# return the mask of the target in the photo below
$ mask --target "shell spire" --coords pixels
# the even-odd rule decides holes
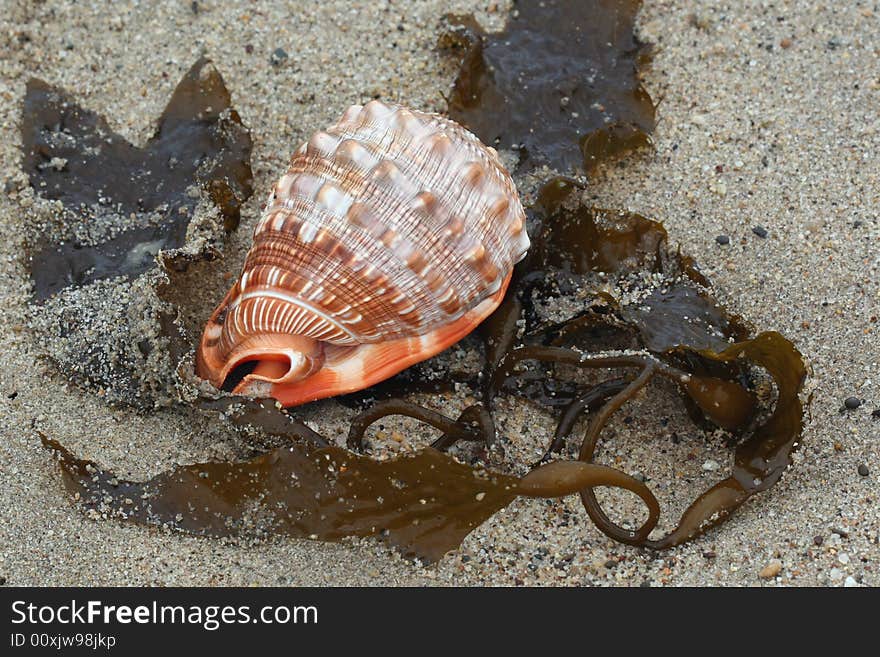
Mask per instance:
[[[503,298],[513,267],[529,249],[524,215],[514,184],[495,151],[459,125],[442,117],[376,101],[349,107],[338,122],[313,136],[294,153],[288,169],[271,191],[265,211],[254,230],[254,241],[239,278],[208,321],[196,357],[197,374],[220,387],[248,362],[257,361],[234,389],[234,393],[274,397],[287,407],[368,387],[442,351],[465,336],[494,311]]]

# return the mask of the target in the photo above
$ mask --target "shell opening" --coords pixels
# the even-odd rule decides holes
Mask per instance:
[[[315,352],[307,353],[289,349],[279,352],[262,352],[245,354],[230,368],[224,380],[222,389],[238,394],[256,397],[272,396],[273,387],[279,385],[288,385],[299,382],[311,376],[320,370],[324,362],[322,350],[318,348]]]
[[[231,392],[248,376],[252,373],[259,363],[259,361],[254,360],[241,363],[233,368],[222,383],[220,389],[226,392]]]
[[[324,344],[309,337],[280,334],[262,334],[246,338],[230,349],[223,349],[219,341],[214,341],[206,334],[200,347],[197,362],[197,373],[212,382],[216,387],[228,392],[257,397],[271,396],[272,387],[279,385],[288,385],[304,380],[319,371],[324,365]]]

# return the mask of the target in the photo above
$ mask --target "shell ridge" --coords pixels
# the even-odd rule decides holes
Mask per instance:
[[[438,135],[427,129],[405,139],[390,139],[387,155],[397,162],[400,169],[424,191],[436,192],[441,189],[442,158],[428,156],[432,152],[425,146]],[[441,116],[400,109],[413,117],[419,114],[432,125],[442,126],[444,131],[441,136],[449,138],[445,131],[453,127],[460,140],[467,148],[466,156],[483,169],[490,185],[502,188],[508,195],[515,192],[507,181],[497,157],[482,146],[475,136]],[[384,131],[381,125],[368,121],[351,125],[339,124],[333,128],[346,139],[355,139],[375,140],[375,134],[394,133],[394,129]],[[461,207],[454,206],[453,211],[468,215],[466,204],[469,196],[481,197],[468,188],[457,187],[457,197]],[[505,230],[487,234],[495,239],[486,245],[493,254],[503,250]],[[482,217],[484,207],[472,214]],[[511,224],[511,219],[506,216],[504,224]],[[435,245],[441,236],[437,235],[432,241]],[[432,168],[428,163],[433,162],[437,164]],[[397,143],[397,148],[390,149]]]
[[[325,255],[317,252],[309,253],[290,234],[275,235],[263,235],[263,240],[279,253],[272,253],[265,249],[256,248],[245,267],[252,273],[259,267],[276,266],[275,262],[286,255],[292,259],[287,262],[305,282],[297,294],[307,294],[313,286],[312,279],[323,278],[326,294],[338,294],[344,306],[356,306],[358,298],[366,300],[365,292],[368,288],[363,285],[351,285],[359,280],[353,271],[345,271],[346,263],[342,260],[329,261],[320,257]],[[396,314],[392,306],[380,299],[376,304],[372,304],[373,313],[371,315],[373,330],[369,331],[357,330],[358,336],[363,340],[370,341],[378,338],[381,331],[396,330],[394,318]],[[400,286],[395,285],[389,298],[398,295]],[[372,271],[384,268],[371,263],[367,270]],[[296,261],[292,260],[293,252],[300,256]],[[365,276],[369,272],[362,272]]]
[[[259,301],[267,297],[281,301],[298,309],[293,311],[294,316],[299,312],[318,318],[327,324],[331,325],[340,333],[344,334],[352,342],[357,342],[357,336],[348,328],[331,316],[323,312],[313,304],[283,291],[274,289],[259,288],[242,294],[237,300],[239,305],[243,305],[245,301],[252,299]],[[318,338],[319,336],[311,332],[299,334]],[[260,303],[250,304],[255,309]],[[252,310],[252,315],[256,310]]]

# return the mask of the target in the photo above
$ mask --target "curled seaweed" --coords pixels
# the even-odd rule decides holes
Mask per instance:
[[[458,545],[469,532],[517,496],[558,497],[577,492],[596,527],[619,542],[658,549],[687,541],[722,520],[750,497],[774,484],[791,463],[791,454],[802,429],[801,387],[806,373],[800,355],[784,337],[770,331],[753,337],[744,322],[720,309],[691,261],[669,250],[662,225],[642,217],[576,206],[571,210],[556,202],[535,210],[544,244],[525,262],[498,313],[482,327],[489,377],[473,376],[469,384],[484,397],[454,418],[398,397],[426,390],[408,377],[394,377],[384,387],[398,396],[370,404],[351,420],[346,451],[270,401],[201,397],[196,403],[205,411],[222,413],[230,423],[283,439],[286,444],[245,462],[186,465],[142,483],[116,482],[112,474],[74,457],[55,442],[44,443],[57,451],[68,487],[92,510],[145,524],[158,524],[197,534],[214,535],[279,533],[330,540],[351,536],[379,536],[408,554],[433,561]],[[659,538],[650,537],[661,515],[659,502],[645,483],[613,467],[592,463],[608,419],[658,375],[673,382],[705,422],[739,435],[732,474],[696,498],[670,532]],[[522,478],[464,464],[444,452],[459,441],[495,441],[494,400],[511,393],[560,412],[554,437],[544,457]],[[522,299],[538,271],[546,280],[565,272],[595,293],[596,299],[582,300],[587,310],[547,328],[539,310],[529,317]],[[362,454],[367,427],[392,414],[412,417],[443,432],[430,446],[388,460]],[[648,518],[636,529],[619,526],[606,515],[594,492],[604,485],[635,493],[647,507]],[[522,384],[530,362],[615,373],[598,383],[585,384],[561,380],[552,393]],[[762,368],[774,380],[777,392],[772,412],[754,426],[759,404],[747,375],[752,368]],[[624,333],[629,349],[591,351],[597,325]],[[589,420],[576,461],[557,458],[583,413]],[[558,228],[568,237],[561,241],[552,234]],[[543,372],[534,380],[557,381]],[[525,321],[524,333],[512,329]]]
[[[518,2],[502,33],[485,33],[472,16],[449,16],[450,29],[441,39],[441,46],[460,50],[461,65],[448,101],[450,116],[473,130],[485,143],[519,151],[521,167],[535,168],[545,164],[563,173],[579,166],[589,171],[600,161],[648,143],[648,135],[654,128],[654,105],[640,82],[638,68],[649,59],[649,49],[633,35],[633,23],[642,0],[525,0]]]
[[[284,443],[248,460],[184,465],[142,482],[121,481],[95,463],[78,459],[58,443],[43,436],[43,444],[57,453],[66,486],[97,514],[209,536],[280,534],[330,540],[351,536],[378,536],[411,555],[433,561],[460,544],[468,533],[518,496],[557,497],[578,493],[596,528],[622,543],[660,549],[691,539],[726,517],[753,495],[774,485],[788,466],[802,427],[803,359],[791,343],[777,333],[755,333],[746,322],[722,309],[693,261],[670,249],[663,225],[636,214],[598,209],[572,202],[578,181],[559,177],[544,185],[528,217],[534,248],[516,270],[506,296],[495,313],[480,327],[482,371],[464,371],[439,356],[368,390],[338,400],[356,411],[343,449],[340,437],[323,435],[271,401],[249,400],[209,391],[193,378],[190,343],[179,329],[171,302],[157,318],[185,398],[201,412],[220,413],[234,428],[261,433]],[[653,105],[638,81],[637,67],[648,55],[631,31],[639,1],[527,0],[500,35],[484,34],[472,19],[459,19],[444,44],[461,47],[463,62],[450,102],[450,113],[490,143],[519,150],[521,167],[592,168],[599,160],[647,141],[654,120]],[[673,382],[697,425],[730,431],[736,457],[731,475],[700,495],[665,536],[651,538],[662,516],[659,502],[646,483],[613,467],[592,462],[610,418],[657,377]],[[545,456],[522,477],[462,463],[447,452],[460,442],[499,445],[506,437],[496,435],[496,403],[501,395],[524,398],[559,417]],[[389,459],[365,454],[364,435],[371,425],[393,414],[412,418],[442,433],[428,446]],[[633,530],[611,521],[594,492],[601,486],[633,492],[647,508],[647,518]],[[462,383],[475,396],[456,417],[416,403],[410,397],[447,391]],[[51,148],[31,163],[36,187],[56,189],[53,176],[67,166]],[[235,211],[250,183],[237,185],[198,178],[216,202]],[[584,414],[588,420],[575,460],[559,458]],[[762,370],[775,382],[775,400],[762,402],[753,378]],[[172,287],[187,258],[163,258],[163,282]],[[103,275],[99,266],[64,282],[97,284]],[[589,382],[567,374],[572,370],[592,370]],[[165,241],[181,226],[160,223]],[[53,283],[36,286],[49,294],[66,292]],[[69,170],[88,179],[101,171],[87,168]],[[194,105],[206,90],[190,85]],[[105,188],[87,179],[84,190]],[[182,118],[167,109],[169,125]],[[137,266],[106,275],[137,273]],[[58,195],[66,207],[77,200]],[[126,153],[118,144],[108,152]]]
[[[582,314],[547,329],[535,313],[527,317],[526,346],[510,350],[493,373],[490,397],[497,391],[518,392],[517,364],[528,359],[591,368],[639,368],[638,374],[631,378],[612,378],[584,390],[571,390],[545,460],[560,449],[582,411],[588,411],[591,417],[579,450],[579,460],[591,463],[603,428],[613,414],[658,374],[677,382],[687,403],[710,424],[744,436],[736,449],[732,475],[702,494],[686,510],[676,527],[660,539],[650,539],[644,529],[634,532],[613,523],[603,511],[591,487],[579,491],[585,508],[598,529],[623,543],[660,549],[691,539],[731,513],[748,498],[774,484],[791,463],[791,453],[801,433],[803,408],[800,395],[806,372],[802,357],[788,340],[773,331],[752,336],[751,328],[740,318],[726,312],[712,297],[708,282],[689,258],[670,252],[662,225],[635,214],[600,210],[579,205],[570,210],[561,205],[571,187],[553,181],[542,198],[545,206],[537,213],[543,240],[519,273],[520,289],[510,292],[521,297],[529,290],[528,281],[565,276],[577,278],[596,298],[595,305]],[[755,427],[750,427],[759,409],[757,397],[748,387],[748,370],[761,367],[774,381],[777,394],[772,414]],[[634,341],[635,351],[596,355],[590,353],[590,335],[584,328],[594,330],[597,325],[612,326]],[[543,401],[533,395],[525,394],[534,401]],[[550,346],[562,342],[569,347]]]
[[[41,435],[43,445],[57,453],[66,487],[87,508],[100,515],[208,536],[281,534],[333,541],[350,536],[377,536],[400,549],[406,555],[434,561],[459,545],[466,535],[518,495],[534,497],[557,497],[574,493],[586,486],[621,486],[641,497],[649,508],[648,524],[655,523],[660,508],[645,484],[609,467],[578,463],[553,463],[537,468],[522,479],[468,466],[429,446],[416,453],[382,461],[330,445],[309,428],[268,404],[228,399],[214,409],[225,408],[233,424],[251,424],[291,439],[290,444],[238,463],[205,463],[182,466],[141,483],[120,480],[93,462],[78,459],[56,441]]]
[[[494,441],[494,423],[490,414],[481,407],[476,405],[466,408],[456,421],[433,410],[401,400],[397,399],[378,403],[354,418],[351,422],[347,445],[349,449],[360,451],[364,449],[363,438],[367,428],[380,419],[392,415],[399,415],[411,417],[443,431],[443,435],[431,444],[435,449],[442,450],[447,449],[460,440],[471,441],[481,441],[490,444]],[[471,422],[475,426],[468,426]]]

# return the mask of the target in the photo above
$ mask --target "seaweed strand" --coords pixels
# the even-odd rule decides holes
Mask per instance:
[[[617,378],[600,382],[569,404],[563,411],[556,428],[554,438],[539,464],[549,461],[554,454],[562,450],[569,435],[580,414],[585,411],[594,412],[607,402],[610,397],[625,389],[629,381],[623,378]]]
[[[363,439],[366,431],[372,424],[381,419],[393,415],[402,415],[414,418],[443,431],[444,435],[434,443],[446,447],[459,440],[477,441],[486,440],[486,436],[480,431],[475,431],[460,420],[454,420],[442,414],[417,404],[398,399],[379,402],[357,415],[351,422],[347,443],[347,448],[361,453],[364,449]]]
[[[640,372],[638,376],[604,405],[592,419],[585,433],[579,456],[580,461],[591,463],[599,436],[610,418],[625,402],[631,399],[650,382],[657,370],[656,364],[650,363]],[[602,509],[595,495],[593,487],[581,489],[580,494],[584,507],[597,527],[607,535],[619,541],[644,541],[654,526],[646,524],[634,532],[623,528],[611,521]]]

